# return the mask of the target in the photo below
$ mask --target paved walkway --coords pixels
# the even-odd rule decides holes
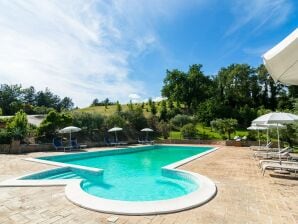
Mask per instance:
[[[120,216],[116,223],[137,224],[163,224],[230,223],[275,223],[279,224],[284,223],[289,224],[298,223],[298,178],[282,178],[279,176],[272,177],[268,171],[263,178],[256,165],[256,161],[252,159],[252,152],[246,148],[223,147],[215,152],[184,165],[183,169],[193,171],[207,176],[215,182],[218,188],[218,193],[209,203],[197,208],[173,214],[150,216]],[[82,223],[86,224],[97,223],[108,223],[107,219],[113,215],[100,213],[87,210],[79,207],[73,204],[66,199],[64,193],[64,187],[11,187],[9,188],[0,188],[0,223],[15,223],[19,224],[26,223]],[[13,177],[48,168],[51,166],[25,161],[21,158],[51,155],[55,153],[33,153],[25,155],[0,155],[0,181]]]

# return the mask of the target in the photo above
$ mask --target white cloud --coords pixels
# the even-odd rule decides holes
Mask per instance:
[[[32,85],[39,90],[49,87],[52,91],[61,96],[70,96],[78,106],[86,106],[95,98],[103,99],[107,97],[113,100],[127,101],[129,93],[146,94],[144,82],[130,79],[130,68],[129,61],[131,57],[136,57],[149,48],[158,45],[158,38],[154,31],[154,22],[162,18],[167,19],[180,9],[183,4],[173,3],[169,0],[162,3],[158,0],[150,1],[129,1],[119,0],[113,1],[79,0],[75,1],[69,0],[62,1],[58,0],[30,0],[20,1],[0,1],[0,75],[1,83],[8,83],[12,84],[19,83],[26,87]]]
[[[137,100],[141,98],[140,95],[133,93],[134,94],[129,94],[129,98],[133,99],[137,99]]]
[[[166,99],[168,98],[159,96],[154,98],[153,97],[153,101],[158,102],[165,100],[168,100]]]
[[[248,29],[255,31],[265,27],[269,27],[276,26],[280,25],[286,22],[292,10],[292,3],[288,0],[249,0],[251,1],[243,0],[233,0],[232,3],[232,14],[234,15],[235,19],[231,27],[227,30],[226,35],[230,35],[240,29],[244,27],[248,28],[247,25],[251,25],[254,27]]]

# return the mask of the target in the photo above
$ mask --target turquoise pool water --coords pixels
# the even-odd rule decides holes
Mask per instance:
[[[162,175],[162,167],[178,161],[206,151],[212,149],[212,147],[159,146],[147,146],[143,148],[136,148],[125,152],[126,149],[118,150],[115,152],[96,152],[62,156],[42,157],[41,159],[91,167],[104,169],[103,175],[99,176],[89,176],[87,177],[77,174],[73,171],[66,171],[65,173],[46,176],[42,179],[65,179],[81,177],[84,179],[81,185],[82,189],[89,194],[108,199],[130,201],[141,201],[164,200],[179,197],[192,192],[199,188],[198,184],[190,180],[175,175]]]

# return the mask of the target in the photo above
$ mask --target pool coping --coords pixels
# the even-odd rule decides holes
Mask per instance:
[[[215,183],[205,176],[193,172],[182,170],[177,168],[191,161],[216,151],[219,147],[214,147],[207,151],[187,158],[165,166],[161,168],[164,172],[174,173],[179,176],[182,176],[195,182],[201,186],[195,191],[183,196],[171,199],[151,201],[124,201],[107,199],[94,196],[82,190],[81,185],[82,179],[46,180],[19,180],[22,178],[43,172],[47,170],[37,172],[21,176],[4,181],[0,183],[0,187],[23,186],[62,186],[66,185],[65,190],[66,198],[78,206],[100,212],[127,215],[149,215],[175,212],[184,210],[199,206],[209,201],[216,195],[217,189]],[[90,172],[102,173],[103,169],[92,168],[88,167],[55,162],[32,158],[26,158],[27,161],[36,162],[57,166],[61,168],[73,168],[83,170]],[[178,144],[159,144],[162,145],[175,146]],[[183,145],[186,146],[197,146],[195,145]],[[116,149],[111,149],[112,151]]]

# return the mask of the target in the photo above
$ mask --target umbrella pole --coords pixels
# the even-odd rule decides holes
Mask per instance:
[[[69,144],[71,147],[71,131],[70,134]]]
[[[267,145],[266,143],[267,147],[269,143],[269,128],[267,126]]]
[[[259,129],[258,131],[258,135],[259,145],[259,150],[260,148],[260,140]]]
[[[117,132],[115,130],[115,142],[118,143]]]
[[[148,141],[148,132],[146,132],[146,141]]]
[[[281,160],[281,156],[280,152],[281,150],[280,149],[280,145],[279,132],[278,124],[276,124],[277,128],[277,132],[278,142],[279,156],[280,162]]]

